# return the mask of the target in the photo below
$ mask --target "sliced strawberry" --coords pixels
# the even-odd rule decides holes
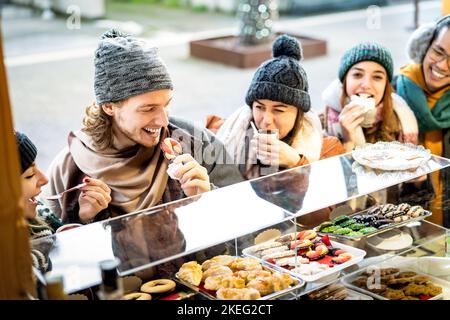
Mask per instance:
[[[328,235],[324,235],[322,238],[322,242],[327,246],[332,246],[331,242]]]

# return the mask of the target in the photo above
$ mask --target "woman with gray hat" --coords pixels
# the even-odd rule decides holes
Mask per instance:
[[[306,73],[299,63],[302,58],[302,49],[300,44],[295,38],[285,35],[277,37],[273,44],[273,58],[265,62],[257,69],[246,95],[246,105],[235,111],[223,124],[218,131],[217,135],[224,143],[228,151],[233,157],[233,161],[238,164],[242,174],[249,179],[283,169],[291,168],[321,159],[343,153],[343,148],[339,141],[333,137],[323,138],[321,125],[318,117],[310,110],[311,106]],[[275,131],[277,135],[262,132]]]
[[[398,94],[404,98],[411,107],[417,118],[419,126],[419,141],[435,155],[450,158],[450,34],[450,14],[435,22],[426,24],[417,29],[408,40],[407,49],[408,55],[412,62],[400,69],[400,73],[395,82]],[[440,225],[450,226],[450,210],[441,204],[450,199],[450,192],[449,188],[450,182],[447,171],[443,171],[441,175],[437,173],[431,175],[438,197],[437,201],[434,201],[432,206],[433,212],[432,220]],[[442,210],[446,211],[446,214],[442,214]]]
[[[339,137],[348,151],[367,142],[373,143],[379,141],[395,141],[417,143],[417,122],[413,113],[404,100],[394,93],[390,82],[393,75],[393,62],[390,52],[384,47],[376,43],[360,43],[345,52],[342,56],[338,74],[339,78],[333,81],[322,93],[322,98],[325,103],[325,127],[328,134]]]

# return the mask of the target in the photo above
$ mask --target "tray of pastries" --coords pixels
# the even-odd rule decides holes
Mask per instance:
[[[341,281],[348,287],[373,297],[380,300],[437,300],[443,298],[443,290],[450,290],[450,282],[421,273],[406,269],[394,267],[385,267],[381,268],[375,267],[369,267],[364,271],[345,278]]]
[[[184,263],[176,274],[176,280],[210,299],[227,300],[264,300],[273,299],[288,293],[292,290],[302,287],[306,282],[298,278],[262,265],[259,260],[248,257],[238,257],[227,255],[219,255],[207,260],[200,264],[196,261],[191,261]]]
[[[332,220],[326,221],[313,229],[320,234],[327,234],[335,238],[342,238],[350,240],[358,240],[381,233],[385,231],[400,227],[415,221],[422,220],[432,215],[430,211],[423,209],[420,205],[412,206],[406,203],[402,203],[398,205],[390,204],[377,205],[361,212],[350,215],[341,215]]]
[[[335,283],[316,290],[301,297],[301,299],[306,300],[373,300],[373,298],[369,296],[359,292],[346,287],[339,283]]]
[[[329,276],[336,275],[339,271],[359,262],[364,258],[366,252],[360,249],[330,240],[328,236],[320,236],[313,230],[302,230],[304,231],[290,233],[260,244],[246,248],[242,251],[244,255],[260,259],[270,266],[287,271],[292,275],[296,276],[308,282],[316,281],[324,277]]]
[[[431,153],[429,149],[426,149],[422,146],[409,143],[401,143],[397,141],[389,142],[383,142],[381,141],[374,144],[368,143],[361,146],[357,146],[352,153],[354,160],[361,165],[367,167],[374,169],[390,171],[409,170],[414,170],[423,165],[426,164],[431,157]]]

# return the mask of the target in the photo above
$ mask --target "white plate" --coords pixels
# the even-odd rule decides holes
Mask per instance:
[[[286,272],[295,277],[302,279],[307,282],[313,282],[323,278],[334,274],[341,270],[346,268],[363,260],[363,259],[366,254],[367,253],[363,250],[337,242],[330,240],[331,243],[334,248],[338,248],[346,251],[351,254],[352,254],[353,258],[346,262],[341,264],[336,265],[323,271],[317,273],[313,275],[303,275],[296,273],[284,268],[270,263],[264,260],[257,256],[250,254],[252,247],[247,248],[242,251],[243,255],[252,257],[253,258],[261,260],[265,264],[270,266],[275,269]]]
[[[413,238],[408,234],[397,229],[392,229],[369,238],[366,241],[367,244],[377,249],[388,251],[396,251],[408,248],[413,244]]]
[[[374,144],[367,143],[361,146],[356,147],[352,154],[353,157],[360,165],[374,169],[391,171],[404,170],[413,170],[425,164],[431,157],[430,150],[426,149],[422,146],[415,145],[410,143],[401,143],[397,141],[391,142],[378,142]]]

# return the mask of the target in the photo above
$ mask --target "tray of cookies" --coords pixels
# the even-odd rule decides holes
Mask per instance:
[[[370,267],[365,270],[354,275],[347,277],[342,280],[345,286],[371,296],[380,300],[438,300],[443,298],[443,292],[450,289],[450,283],[444,280],[424,274],[416,272],[411,270],[394,267],[385,267],[381,268],[375,267]]]
[[[327,234],[334,238],[340,238],[350,240],[359,240],[363,238],[368,237],[403,226],[412,222],[422,220],[432,215],[430,211],[423,209],[420,205],[412,206],[406,203],[402,203],[398,205],[390,204],[377,205],[361,212],[350,215],[341,215],[332,220],[326,221],[313,229],[320,234]]]
[[[248,257],[239,257],[227,255],[219,255],[207,260],[200,264],[196,261],[191,261],[184,263],[176,274],[176,280],[206,297],[213,300],[267,300],[277,298],[303,286],[306,283],[302,280],[285,273],[273,269],[263,265],[256,259]]]
[[[243,249],[243,255],[252,257],[263,260],[264,263],[274,268],[283,270],[294,276],[298,277],[308,282],[316,281],[327,276],[337,275],[339,271],[359,262],[364,258],[367,253],[363,250],[330,240],[328,236],[320,236],[313,230],[303,230],[303,231],[286,234],[269,241]]]

